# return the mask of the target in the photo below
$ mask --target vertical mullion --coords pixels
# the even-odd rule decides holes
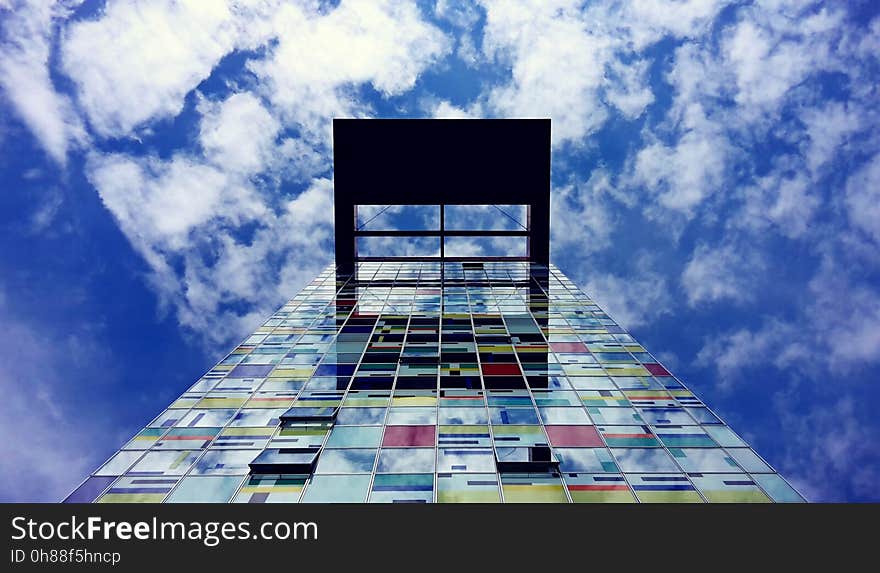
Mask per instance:
[[[445,256],[445,205],[441,203],[439,207],[440,207],[440,254],[441,264]]]

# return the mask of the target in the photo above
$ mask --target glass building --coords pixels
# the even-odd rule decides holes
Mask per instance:
[[[549,218],[540,193],[510,197],[527,214],[519,229],[448,230],[444,203],[437,204],[439,228],[406,231],[376,230],[376,235],[440,242],[439,252],[423,257],[358,257],[358,242],[373,236],[362,220],[339,218],[340,211],[349,214],[338,152],[336,156],[337,253],[336,260],[86,479],[65,501],[77,502],[368,502],[372,503],[619,502],[800,502],[804,499],[706,405],[560,271],[546,260]],[[490,235],[524,242],[524,255],[451,256],[450,247],[463,237],[485,242]],[[539,149],[549,145],[549,122],[531,120],[504,123],[538,130]],[[338,128],[335,144],[358,138]],[[484,122],[449,122],[443,129],[480,125]],[[401,122],[431,131],[437,122]],[[368,201],[395,197],[362,191]],[[379,127],[383,122],[364,120],[350,123],[356,132],[364,122]],[[439,198],[428,191],[423,206]],[[485,195],[456,201],[485,201]]]

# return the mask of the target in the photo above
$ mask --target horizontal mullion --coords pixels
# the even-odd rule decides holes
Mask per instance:
[[[479,256],[455,257],[445,256],[443,257],[437,256],[358,256],[354,259],[359,262],[379,262],[384,261],[393,262],[400,261],[423,262],[464,262],[503,261],[526,262],[530,260],[528,256]]]
[[[408,236],[417,237],[436,237],[449,236],[453,237],[458,236],[464,237],[503,236],[529,236],[529,231],[525,230],[447,230],[440,230],[354,230],[354,236],[395,236],[404,237]]]

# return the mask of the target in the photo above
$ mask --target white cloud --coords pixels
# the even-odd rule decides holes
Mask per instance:
[[[44,190],[44,196],[37,202],[35,211],[30,217],[28,233],[38,235],[53,228],[55,222],[64,202],[64,196],[61,190],[57,188],[53,188]]]
[[[646,205],[646,213],[665,215],[670,210],[691,218],[700,214],[712,219],[717,203],[733,198],[744,200],[740,222],[748,228],[761,229],[773,224],[785,236],[796,237],[803,235],[821,203],[808,179],[787,172],[805,170],[804,166],[778,161],[773,171],[764,174],[743,193],[733,187],[733,175],[741,186],[742,175],[762,171],[755,168],[755,155],[747,152],[751,145],[765,145],[768,138],[812,142],[806,150],[810,168],[815,171],[830,159],[835,147],[849,134],[856,118],[833,106],[815,114],[810,107],[802,114],[809,133],[799,136],[797,125],[775,123],[782,108],[807,96],[796,91],[806,80],[823,71],[842,70],[842,55],[836,52],[843,12],[826,8],[805,16],[803,5],[763,3],[738,9],[736,22],[722,30],[719,51],[699,38],[679,46],[667,77],[674,91],[673,103],[665,120],[655,130],[645,130],[646,145],[635,154],[623,183],[644,187],[656,197],[656,206]],[[710,199],[718,199],[707,207],[701,207]],[[846,123],[834,125],[836,119]]]
[[[780,369],[791,368],[789,374],[796,373],[817,380],[824,371],[840,375],[880,361],[880,295],[875,286],[855,278],[843,261],[835,260],[828,254],[809,283],[803,311],[788,319],[769,317],[756,329],[743,328],[714,336],[706,342],[697,357],[697,364],[716,368],[722,386],[729,386],[750,368],[771,364]]]
[[[512,3],[490,0],[483,3],[487,12],[482,51],[489,57],[511,66],[512,77],[510,83],[494,88],[488,95],[489,104],[499,116],[520,117],[551,117],[553,121],[552,137],[554,145],[569,140],[577,140],[594,131],[605,122],[607,112],[599,94],[604,81],[605,63],[611,58],[614,43],[611,38],[594,32],[579,10],[581,4],[570,1]]]
[[[806,148],[805,153],[807,164],[814,176],[834,158],[846,144],[848,137],[866,126],[861,123],[865,112],[861,109],[841,102],[831,102],[820,108],[810,108],[801,113],[801,119],[805,124],[807,133],[809,137],[809,144]]]
[[[609,105],[617,109],[628,119],[640,116],[654,98],[647,76],[647,62],[640,62],[638,52],[667,35],[674,37],[699,37],[709,31],[709,23],[725,2],[713,0],[652,0],[647,2],[625,3],[616,2],[584,4],[575,0],[536,0],[514,3],[501,0],[482,0],[486,15],[482,49],[483,59],[511,67],[510,82],[492,88],[486,95],[487,105],[497,116],[550,117],[554,120],[553,143],[579,142],[600,128],[609,116]]]
[[[363,256],[439,256],[439,243],[435,238],[427,237],[410,238],[404,240],[398,237],[366,237],[358,241],[358,255]],[[474,244],[462,244],[461,248],[465,251],[466,256],[480,253],[480,247]]]
[[[869,235],[876,242],[880,243],[880,154],[877,154],[849,178],[846,184],[845,194],[845,202],[849,218],[855,226]]]
[[[766,176],[759,178],[754,186],[745,187],[742,192],[743,203],[740,215],[732,220],[735,224],[756,231],[762,231],[768,228],[775,228],[781,235],[791,238],[800,238],[806,233],[822,202],[813,182],[800,170],[800,163],[783,160],[778,161],[779,166]],[[785,168],[786,163],[791,164],[791,168]]]
[[[629,330],[655,321],[670,313],[672,302],[666,278],[660,273],[653,269],[650,259],[644,254],[637,257],[633,270],[625,277],[609,273],[591,272],[583,290],[592,298],[619,324]]]
[[[635,49],[640,49],[658,40],[665,35],[669,35],[682,38],[691,38],[699,36],[707,32],[709,26],[717,14],[728,2],[724,0],[641,0],[637,2],[623,2],[621,20],[632,27],[631,34]]]
[[[439,119],[467,119],[474,118],[471,112],[456,106],[445,100],[441,100],[432,104],[431,106],[430,113],[431,117]]]
[[[65,165],[69,146],[85,143],[87,137],[84,128],[69,99],[56,91],[50,76],[49,65],[51,45],[59,19],[67,15],[67,10],[75,6],[47,0],[27,3],[19,2],[0,8],[11,12],[3,16],[2,39],[0,46],[0,85],[12,105],[51,157],[60,164]]]
[[[741,107],[740,113],[745,113],[749,118],[757,119],[763,114],[776,111],[787,92],[802,81],[810,74],[822,69],[832,68],[837,64],[831,52],[833,40],[845,15],[842,11],[831,12],[824,8],[814,15],[794,20],[787,13],[791,7],[769,5],[746,10],[746,15],[727,34],[722,45],[723,63],[732,69],[735,77],[735,100]]]
[[[554,188],[551,194],[551,247],[554,252],[576,253],[581,257],[608,247],[615,222],[608,204],[610,198],[619,198],[611,183],[609,172],[597,169],[586,183],[572,184]]]
[[[181,252],[186,270],[183,277],[174,279],[182,293],[168,302],[175,304],[180,322],[217,345],[227,344],[230,339],[251,331],[285,300],[289,299],[332,260],[331,247],[333,234],[332,183],[326,179],[317,179],[305,191],[263,216],[265,226],[256,231],[252,240],[246,243],[236,239],[233,233],[211,234],[210,229],[204,229],[205,239],[209,236],[215,240],[215,260],[209,265],[200,257],[195,244]],[[230,311],[226,305],[232,303],[247,308],[245,312]],[[269,259],[277,261],[277,265],[267,264]],[[175,253],[169,253],[168,258],[173,259]]]
[[[182,109],[186,95],[208,76],[222,57],[235,49],[257,48],[269,39],[267,19],[271,17],[276,3],[252,0],[203,2],[199,0],[157,1],[129,0],[109,3],[96,19],[75,22],[69,26],[60,49],[64,70],[77,86],[78,101],[88,116],[92,129],[102,136],[124,136],[151,120],[176,116]]]
[[[384,95],[391,96],[412,88],[421,72],[450,50],[450,43],[440,30],[425,21],[414,3],[385,1],[377,2],[348,1],[342,3],[325,16],[286,3],[271,23],[278,43],[268,59],[251,62],[250,66],[266,87],[267,96],[279,110],[284,121],[298,124],[307,140],[328,141],[330,119],[334,117],[362,115],[369,111],[356,99],[353,89],[356,85],[369,84]]]
[[[656,195],[659,205],[667,209],[679,212],[688,217],[692,216],[699,205],[709,196],[721,190],[723,184],[729,145],[726,136],[719,131],[719,126],[706,117],[704,109],[698,104],[694,104],[685,110],[681,126],[684,132],[673,145],[668,145],[660,141],[654,141],[639,151],[636,155],[632,172],[632,183],[645,186],[649,192]]]
[[[690,305],[695,305],[729,299],[736,302],[745,302],[755,297],[754,286],[756,276],[765,266],[756,254],[750,254],[737,245],[729,244],[716,247],[700,244],[694,250],[684,269],[681,279]]]
[[[279,122],[271,115],[254,95],[248,92],[243,92],[231,96],[221,103],[205,102],[201,110],[203,117],[200,129],[199,139],[207,158],[219,167],[243,173],[252,173],[262,171],[271,160],[275,147],[275,139],[281,128]]]
[[[480,16],[478,9],[474,4],[467,0],[437,0],[435,4],[435,15],[439,18],[446,20],[457,27],[467,29],[472,27],[479,20]]]
[[[798,337],[798,329],[791,324],[777,320],[770,319],[757,329],[744,328],[710,338],[698,353],[696,361],[698,365],[715,369],[718,375],[719,387],[729,388],[745,369],[771,364],[781,369],[793,364],[799,360],[806,360],[810,355],[809,344]]]
[[[819,270],[808,284],[812,302],[808,314],[812,327],[808,330],[817,337],[817,345],[827,350],[823,358],[834,371],[843,372],[862,365],[880,362],[880,292],[875,284],[859,279],[846,262],[826,256]]]
[[[880,479],[878,452],[872,425],[867,421],[872,414],[859,399],[848,393],[840,398],[841,391],[835,392],[835,397],[820,402],[806,411],[792,409],[792,404],[804,390],[794,382],[777,396],[775,405],[785,438],[784,456],[778,469],[811,501],[846,501],[854,494],[868,500],[876,495],[876,485]]]
[[[618,109],[624,117],[631,120],[639,117],[654,100],[654,96],[647,78],[648,66],[649,62],[645,60],[624,63],[618,59],[608,64],[607,75],[619,80],[611,83],[606,92],[606,99]]]
[[[88,326],[79,325],[72,331],[59,332],[50,322],[43,321],[31,323],[16,314],[0,288],[0,320],[4,326],[0,333],[0,384],[6,394],[0,404],[0,435],[7,438],[0,441],[0,500],[19,502],[57,502],[67,495],[99,461],[94,446],[99,440],[100,433],[108,434],[111,416],[99,421],[70,409],[67,397],[72,392],[87,392],[94,389],[71,388],[68,381],[70,371],[84,372],[110,379],[115,375],[103,347],[91,340],[95,335]]]
[[[240,181],[233,181],[229,175],[216,168],[183,156],[177,156],[167,163],[154,159],[133,159],[123,154],[93,155],[89,162],[89,178],[99,191],[102,201],[114,215],[125,233],[131,238],[161,248],[176,248],[188,243],[188,234],[196,227],[216,219],[238,223],[252,220],[264,214],[265,210],[253,191]]]
[[[328,179],[316,179],[303,191],[291,199],[271,200],[235,171],[225,172],[214,166],[180,154],[165,162],[155,159],[136,159],[126,155],[92,155],[89,159],[88,177],[136,250],[143,256],[153,272],[150,277],[165,305],[175,309],[179,322],[213,345],[222,345],[252,329],[284,300],[290,297],[331,260],[332,236],[332,185]],[[244,225],[256,225],[249,235],[242,235]]]
[[[203,80],[224,54],[243,45],[255,46],[271,38],[277,40],[266,58],[250,60],[249,69],[260,78],[260,93],[238,92],[221,101],[201,99],[196,109],[202,116],[198,138],[201,153],[177,152],[168,160],[123,154],[90,154],[87,174],[128,238],[152,268],[152,280],[165,304],[174,309],[181,323],[213,343],[221,344],[249,329],[329,262],[332,239],[331,182],[317,177],[329,167],[331,117],[369,112],[355,97],[355,88],[367,83],[388,97],[412,88],[422,70],[449,51],[448,38],[423,19],[415,2],[349,2],[326,11],[317,4],[283,4],[274,14],[272,5],[132,4],[112,6],[95,21],[74,24],[64,48],[66,70],[77,82],[80,98],[95,128],[104,135],[120,135],[158,118],[177,115],[187,94]],[[119,34],[125,38],[114,45],[138,54],[93,53],[96,42],[106,43]],[[307,183],[305,190],[287,199],[279,191],[293,183]],[[298,132],[298,137],[283,137],[289,127]],[[142,69],[156,70],[150,76],[138,73]]]

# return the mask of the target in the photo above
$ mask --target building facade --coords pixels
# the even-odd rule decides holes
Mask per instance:
[[[529,263],[519,262],[360,262],[356,278],[338,276],[330,266],[190,388],[75,490],[68,501],[129,502],[735,502],[803,501],[800,496],[728,426],[554,266],[537,280]]]
[[[691,391],[549,261],[549,122],[527,122],[502,123],[393,123],[382,157],[353,153],[376,141],[378,122],[350,122],[336,132],[336,260],[92,474],[65,500],[72,502],[368,502],[372,503],[619,502],[800,502],[804,499]],[[372,235],[358,224],[356,204],[398,203],[414,180],[420,180],[419,201],[440,206],[440,228],[407,233],[391,230],[373,233],[403,239],[407,234],[439,241],[439,252],[423,259],[358,257],[357,240]],[[525,241],[523,256],[449,257],[442,246],[449,239],[485,237],[486,230],[449,231],[444,223],[443,203],[490,204],[501,197],[525,206],[529,221],[504,236]],[[494,171],[492,182],[506,189],[523,188],[521,194],[452,194],[448,188],[462,184],[445,173],[419,179],[429,165],[415,166],[398,188],[377,165],[400,140],[423,153],[425,140],[435,147],[424,155],[436,163],[438,153],[460,154],[440,163],[460,166],[489,143],[494,155],[480,151],[479,169]],[[469,141],[475,148],[450,145],[451,141]]]

